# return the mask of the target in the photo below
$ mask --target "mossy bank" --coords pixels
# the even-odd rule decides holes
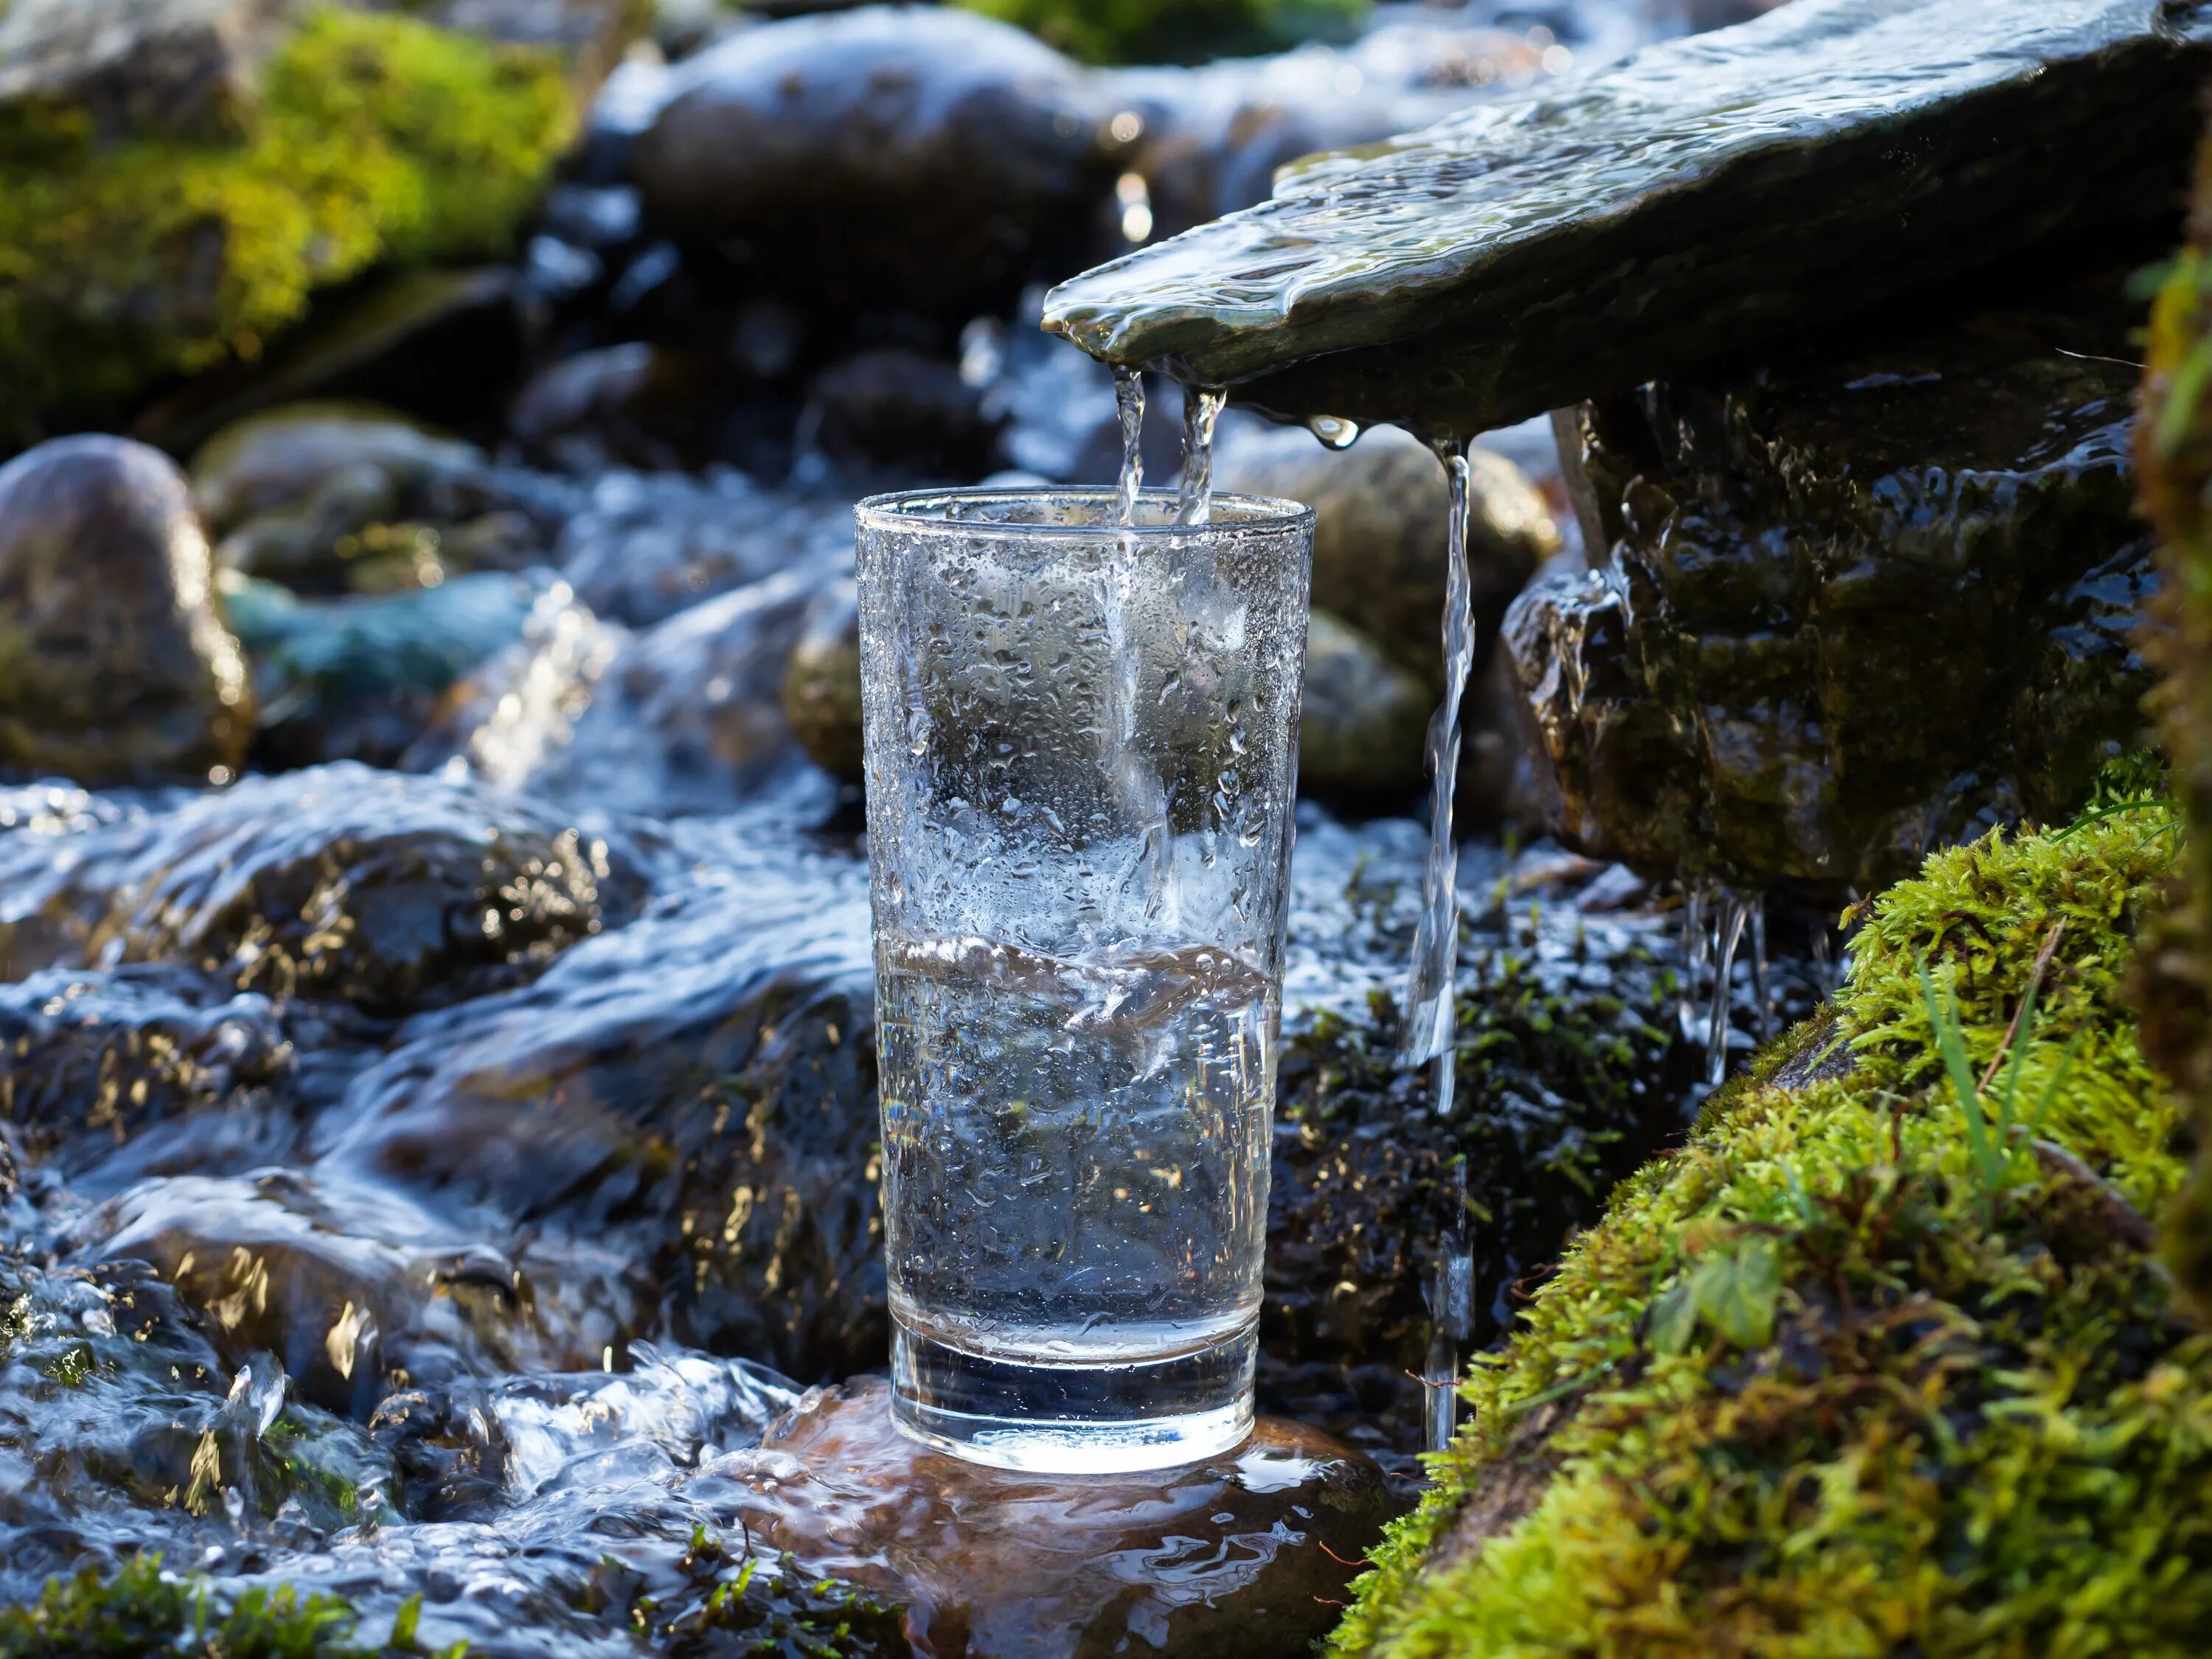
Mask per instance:
[[[2180,855],[2178,819],[2154,805],[1942,852],[1873,906],[1831,1007],[1766,1051],[1747,1078],[1717,1097],[1683,1149],[1633,1176],[1536,1297],[1516,1339],[1478,1364],[1463,1389],[1474,1421],[1436,1465],[1437,1489],[1389,1537],[1334,1643],[1339,1654],[1788,1656],[2202,1654],[2212,1640],[2212,1339],[2179,1317],[2148,1224],[2185,1183],[2176,1097],[2144,1058],[2126,994],[2136,934]]]
[[[303,10],[222,107],[185,133],[161,134],[64,94],[37,93],[0,104],[0,441],[20,444],[59,422],[113,411],[156,380],[258,355],[270,337],[302,316],[313,292],[379,264],[477,258],[501,252],[575,129],[574,97],[559,60],[550,50],[488,41],[405,16],[317,8]]]

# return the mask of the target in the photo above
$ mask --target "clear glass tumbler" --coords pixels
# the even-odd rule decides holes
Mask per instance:
[[[1179,524],[1172,495],[1144,494],[1127,525],[1114,489],[980,489],[876,496],[858,507],[861,641],[896,1413],[906,1432],[974,1461],[1040,1472],[1120,1472],[1192,1462],[1239,1443],[1250,1429],[1312,523],[1310,510],[1288,501],[1216,496],[1208,523]]]

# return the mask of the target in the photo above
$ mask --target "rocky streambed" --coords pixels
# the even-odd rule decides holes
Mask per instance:
[[[2039,215],[1974,240],[1887,241],[1896,269],[1835,301],[1833,252],[1864,226],[1873,137],[1930,143],[1929,198],[1961,188],[1955,144],[1990,99],[2067,120],[2105,107],[2115,63],[2163,86],[2196,60],[2202,27],[2120,0],[2045,0],[2027,44],[1962,49],[1927,97],[1899,66],[1959,8],[1798,1],[1614,83],[1572,76],[1656,37],[1740,22],[1760,5],[1312,8],[1304,46],[1183,67],[1079,64],[1123,40],[1036,11],[1035,37],[960,7],[637,7],[545,0],[386,8],[133,0],[0,6],[0,1653],[1297,1654],[1557,1650],[1613,1616],[1690,1607],[1667,1637],[1781,1651],[1745,1606],[1830,1629],[1834,1589],[1759,1556],[1729,1504],[1771,1496],[1875,1577],[1897,1565],[1861,1532],[1802,1508],[1905,1431],[1856,1392],[1978,1371],[2045,1384],[2090,1340],[2101,1305],[2122,1357],[2083,1374],[2087,1411],[2187,1401],[2202,1356],[2159,1307],[2143,1218],[2180,1182],[2174,1100],[2115,990],[2172,857],[2136,646],[2159,582],[2134,516],[2124,272],[2178,159],[2145,105]],[[890,1434],[852,501],[921,478],[1101,483],[1121,463],[1114,377],[1037,326],[1046,283],[1237,209],[1249,214],[1085,279],[1080,336],[1153,342],[1158,370],[1228,364],[1242,398],[1313,426],[1264,426],[1231,409],[1218,442],[1221,488],[1291,495],[1318,507],[1285,1019],[1272,1158],[1259,1432],[1234,1455],[1142,1482],[1024,1480],[954,1464]],[[1833,216],[1615,285],[1589,329],[1565,313],[1500,343],[1447,302],[1477,268],[1599,294],[1618,250],[1601,214],[1492,252],[1358,270],[1360,226],[1397,222],[1407,191],[1462,191],[1470,222],[1547,191],[1547,112],[1616,132],[1759,82],[1759,53],[1798,65],[1769,137]],[[1425,437],[1568,404],[1481,438],[1468,459],[1471,606],[1479,641],[1458,781],[1455,1095],[1394,1058],[1421,903],[1421,732],[1443,685],[1446,477]],[[2062,1024],[2036,1038],[2037,1079],[2071,1039],[2090,1062],[1984,1210],[1902,973],[1931,951],[1965,1011],[1965,1042],[1991,1064],[2034,975]],[[1853,978],[1752,1080],[1707,1096],[1769,1036],[1816,1015],[1845,904],[1911,875],[1929,854],[2095,794],[2088,840],[1980,843],[1853,920],[1875,919]],[[1299,245],[1334,286],[1264,318],[1206,250]],[[1945,1430],[2055,1492],[2075,1464],[1973,1437],[2021,1387],[1958,1383]],[[1696,207],[1707,230],[1774,200],[1773,155],[1712,152]],[[1270,203],[1277,164],[1323,145],[1369,143],[1443,118],[1434,139],[1292,174]],[[1821,41],[1856,42],[1860,90],[1801,108]],[[1456,1388],[1475,1410],[1427,1490],[1419,1455]],[[1173,476],[1175,398],[1157,395],[1139,446],[1154,482]],[[1638,223],[1684,211],[1664,179],[1612,179]],[[2148,1513],[2196,1450],[2125,1466]],[[1969,1588],[2041,1553],[1941,1556]],[[2069,212],[2100,198],[2112,246],[2065,245]],[[1268,41],[1293,8],[1255,5],[1218,41]],[[2046,1297],[2057,1350],[1987,1285]],[[1854,322],[1812,337],[1783,325],[1833,301]],[[2034,269],[1959,283],[1973,261],[2017,248]],[[1907,1508],[1944,1540],[1956,1516],[1915,1488]],[[1510,166],[1469,163],[1477,137],[1510,132]],[[1636,1425],[1690,1425],[1640,1462]]]

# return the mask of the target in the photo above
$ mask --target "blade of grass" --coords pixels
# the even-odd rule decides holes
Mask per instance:
[[[1996,1177],[1996,1158],[1970,1060],[1966,1054],[1961,1030],[1954,1010],[1938,1000],[1924,957],[1917,965],[1924,1003],[1954,1092],[1962,1109],[1969,1146],[1981,1179],[1981,1198],[1985,1225],[1993,1220]]]

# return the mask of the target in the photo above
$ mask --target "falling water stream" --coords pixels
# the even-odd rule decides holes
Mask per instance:
[[[1115,389],[1122,450],[1119,482],[1119,515],[1121,525],[1133,526],[1143,480],[1141,436],[1146,406],[1146,392],[1141,372],[1127,367],[1115,369]]]
[[[1225,389],[1187,386],[1184,394],[1182,466],[1175,520],[1179,525],[1201,526],[1210,523],[1212,497],[1213,442],[1216,423],[1227,398]]]

